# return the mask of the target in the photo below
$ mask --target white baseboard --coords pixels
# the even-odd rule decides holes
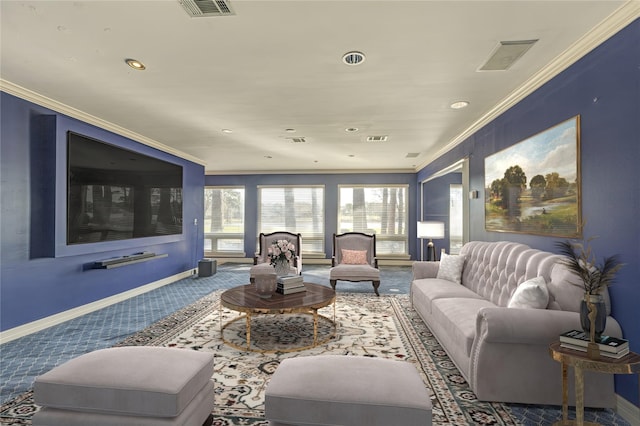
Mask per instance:
[[[628,422],[632,425],[636,426],[640,425],[640,407],[635,406],[635,405],[619,395],[616,395],[616,410],[617,414],[624,418]]]
[[[37,332],[47,328],[81,316],[145,293],[187,277],[191,276],[194,270],[190,269],[181,273],[147,284],[125,292],[121,293],[47,317],[1,332],[0,333],[0,344],[6,343],[29,334]]]

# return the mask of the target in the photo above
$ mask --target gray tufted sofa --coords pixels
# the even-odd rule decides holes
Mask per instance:
[[[511,242],[486,242],[474,241],[464,245],[460,253],[465,259],[462,273],[461,284],[436,278],[440,262],[414,262],[411,289],[412,304],[465,378],[479,400],[537,404],[562,405],[561,367],[550,356],[548,347],[563,332],[573,329],[580,329],[579,308],[583,293],[582,286],[560,261],[560,256]],[[549,302],[546,309],[519,309],[506,307],[518,284],[539,276],[544,276],[549,292]],[[585,405],[592,407],[614,407],[615,401],[612,375],[585,372]],[[622,336],[620,324],[609,315],[604,334],[618,337]],[[570,405],[574,398],[572,373],[570,369]],[[610,314],[609,296],[607,292],[605,299]]]

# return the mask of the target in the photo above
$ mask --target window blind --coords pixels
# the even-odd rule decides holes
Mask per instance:
[[[350,232],[363,232],[369,234],[375,233],[377,242],[376,249],[376,254],[403,255],[408,255],[407,205],[408,201],[407,197],[408,185],[376,186],[355,186],[339,185],[339,201],[338,224],[339,233]]]
[[[324,253],[324,186],[258,186],[259,207],[258,218],[258,232],[267,233],[281,231],[285,231],[302,234],[302,254]]]

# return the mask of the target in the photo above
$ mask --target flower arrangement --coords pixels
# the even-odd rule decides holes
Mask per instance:
[[[295,250],[295,245],[287,240],[278,240],[273,242],[271,246],[268,249],[268,256],[270,259],[270,264],[274,266],[278,263],[283,261],[289,262],[296,257]]]
[[[605,288],[614,282],[615,276],[623,265],[620,261],[618,255],[614,255],[603,259],[603,263],[599,264],[597,262],[596,257],[593,253],[589,243],[594,238],[589,238],[585,244],[579,243],[573,243],[568,240],[556,243],[560,253],[566,257],[563,263],[576,275],[580,278],[584,286],[585,294],[590,295],[597,295]]]

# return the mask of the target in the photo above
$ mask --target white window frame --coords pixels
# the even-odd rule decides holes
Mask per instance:
[[[338,186],[338,202],[337,221],[338,233],[353,232],[376,233],[376,255],[380,258],[400,258],[404,259],[409,258],[409,232],[408,228],[409,188],[409,184],[389,184],[367,185],[352,185],[344,184]],[[396,225],[400,219],[403,227],[402,232],[397,234],[393,233],[382,233],[382,225],[381,221],[375,226],[365,229],[355,229],[352,222],[350,227],[344,225],[349,222],[343,222],[342,202],[343,190],[361,188],[365,189],[365,195],[372,190],[397,189],[403,190],[403,205],[401,210],[396,209],[396,215],[401,215],[401,218],[396,216]],[[391,244],[397,248],[390,251],[384,249],[385,244]],[[365,199],[365,203],[369,203],[373,201]]]
[[[257,205],[258,210],[257,215],[257,227],[258,233],[267,233],[281,231],[296,233],[302,234],[302,253],[303,257],[325,257],[324,247],[325,241],[324,235],[325,231],[325,222],[326,194],[325,185],[257,185],[257,196],[258,200]],[[295,227],[289,229],[284,224],[270,225],[263,223],[263,215],[264,209],[262,200],[267,191],[280,190],[284,191],[288,189],[297,190],[313,189],[314,190],[321,190],[321,196],[315,199],[321,203],[316,210],[322,216],[315,221],[319,228],[313,229],[313,222],[308,226],[304,226],[303,222],[313,215],[309,214],[314,208],[310,205],[305,205],[298,208],[294,208],[293,212],[295,216],[296,223]]]
[[[204,244],[205,256],[245,257],[244,245],[245,233],[245,200],[246,192],[244,186],[205,186],[204,190],[205,206],[203,217]],[[211,221],[207,219],[206,192],[209,190],[229,190],[242,190],[242,198],[240,206],[240,212],[236,215],[242,221],[238,224],[238,228],[227,231],[210,231]],[[225,239],[231,242],[239,248],[226,250],[219,247],[224,244]],[[232,223],[222,224],[226,227],[234,227]],[[209,245],[209,250],[206,249]]]

